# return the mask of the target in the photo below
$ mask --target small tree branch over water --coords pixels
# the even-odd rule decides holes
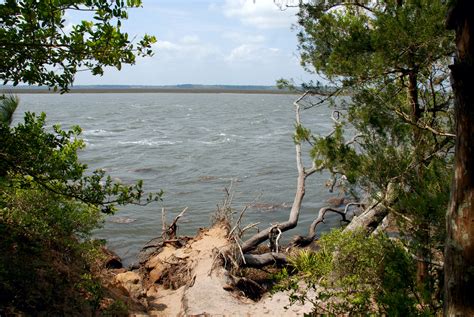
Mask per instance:
[[[298,171],[296,192],[290,212],[288,221],[279,224],[265,229],[251,237],[242,244],[242,249],[244,253],[246,253],[256,248],[261,243],[267,240],[273,228],[277,227],[280,231],[284,232],[296,227],[298,220],[302,202],[305,194],[305,181],[308,176],[321,169],[323,167],[315,166],[306,171],[302,160],[302,144],[301,135],[295,134],[294,139],[295,137],[296,162]],[[296,125],[297,127],[301,126],[300,109],[300,101],[310,94],[307,91],[294,102],[296,121]]]

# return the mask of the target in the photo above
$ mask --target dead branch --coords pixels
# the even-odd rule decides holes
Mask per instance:
[[[339,120],[342,115],[340,111],[338,110],[333,110],[331,116],[331,118],[335,124],[339,125],[342,123]]]
[[[228,235],[228,237],[231,237],[234,231],[238,228],[240,228],[240,224],[243,216],[248,207],[248,205],[246,205],[242,210],[235,225],[231,230]],[[240,230],[240,233],[242,233],[242,230]],[[239,234],[239,238],[241,235],[242,234]]]
[[[167,229],[166,220],[166,211],[164,207],[162,207],[162,215],[161,213],[162,219],[162,233],[161,235],[164,239],[164,235]]]
[[[255,222],[257,223],[253,223],[246,226],[241,230],[239,231],[241,231],[241,235],[239,236],[242,236],[245,232],[246,231],[259,225],[261,223],[259,222]],[[256,227],[258,233],[259,231],[258,226],[257,228]]]
[[[346,205],[346,206],[343,210],[330,207],[324,207],[320,209],[318,213],[318,217],[314,220],[310,226],[309,231],[307,236],[297,236],[293,238],[287,250],[292,247],[306,247],[314,241],[316,237],[316,228],[320,223],[324,223],[325,217],[327,212],[333,212],[341,216],[341,221],[348,223],[351,221],[347,219],[347,212],[349,207],[354,205],[358,205],[358,203],[353,203]]]
[[[362,134],[356,134],[353,138],[345,143],[346,146],[350,145],[356,142],[358,138],[365,136]]]
[[[346,205],[344,209],[344,212],[347,216],[348,209],[352,206],[356,206],[360,207],[365,205],[364,203],[352,202],[351,202],[347,204]]]
[[[187,211],[188,207],[185,207],[182,212],[176,216],[171,225],[168,226],[165,232],[168,240],[171,239],[175,239],[177,236],[177,223],[179,219],[183,216],[186,211]]]
[[[277,252],[278,254],[279,250],[279,241],[281,237],[282,233],[282,232],[277,226],[278,234],[275,240],[275,247],[276,245],[275,252]]]
[[[234,236],[234,239],[238,248],[240,252],[241,257],[244,265],[246,264],[246,262],[244,254],[241,247],[240,246],[239,242],[237,238],[237,237]]]
[[[282,232],[278,227],[278,225],[275,225],[270,231],[268,239],[269,241],[269,245],[271,252],[273,252],[278,253],[279,245],[278,245]]]
[[[296,142],[295,146],[296,150],[296,160],[298,173],[297,182],[297,186],[295,196],[290,213],[288,221],[278,224],[277,228],[283,232],[296,227],[298,220],[302,202],[305,192],[305,178],[310,175],[305,170],[302,159],[302,147],[300,142]],[[256,248],[259,244],[268,239],[270,232],[276,226],[271,226],[251,237],[242,244],[242,249],[244,253],[246,253]],[[300,112],[300,106],[299,102],[311,92],[306,92],[294,102],[296,118],[296,124],[301,125]],[[314,173],[315,168],[310,169],[311,173]]]
[[[372,233],[378,226],[388,214],[390,206],[395,202],[396,198],[395,183],[389,183],[382,198],[373,202],[367,209],[358,216],[354,216],[350,223],[343,231],[352,231],[357,230],[361,228],[365,229],[368,233]]]
[[[305,169],[305,175],[304,177],[306,178],[310,176],[314,173],[318,171],[320,171],[324,168],[324,164],[318,165],[315,164],[317,163],[313,161],[312,166],[311,168],[307,169]]]
[[[302,110],[306,110],[314,107],[319,106],[325,103],[329,100],[335,97],[343,92],[343,88],[337,88],[337,89],[330,93],[326,93],[326,94],[320,91],[313,90],[309,91],[306,91],[305,94],[309,95],[307,94],[322,96],[323,98],[317,102],[313,103],[314,102],[309,102],[309,105],[302,105]],[[302,99],[295,101],[298,102],[300,101],[304,98],[300,98]]]
[[[277,253],[271,252],[272,253],[258,254],[246,254],[244,255],[246,266],[253,267],[263,267],[268,265],[277,264],[286,264],[287,262],[287,258],[285,254],[281,253]]]

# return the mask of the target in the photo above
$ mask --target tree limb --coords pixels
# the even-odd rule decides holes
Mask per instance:
[[[297,142],[295,143],[297,170],[298,170],[297,185],[295,196],[290,213],[288,221],[278,224],[277,227],[283,232],[296,227],[303,198],[305,194],[305,180],[307,176],[303,165],[301,143]],[[270,227],[265,229],[246,240],[242,245],[243,252],[246,253],[254,249],[262,242],[268,239],[268,237],[271,231],[275,226]],[[301,125],[300,114],[300,106],[299,102],[304,98],[311,93],[307,91],[294,102],[296,118],[296,124]]]

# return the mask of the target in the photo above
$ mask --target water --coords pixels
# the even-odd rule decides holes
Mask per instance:
[[[293,101],[297,96],[262,94],[160,94],[116,94],[20,95],[21,104],[15,115],[13,125],[21,120],[25,111],[46,112],[48,125],[59,124],[65,129],[75,125],[81,126],[87,146],[80,154],[81,160],[89,165],[89,169],[103,168],[114,177],[126,182],[144,179],[146,191],[165,191],[164,201],[143,207],[129,206],[122,208],[115,216],[109,217],[95,235],[108,240],[108,246],[122,257],[127,264],[133,261],[138,251],[147,241],[161,234],[161,207],[167,207],[169,220],[187,206],[188,211],[179,223],[179,234],[194,234],[198,228],[208,226],[212,215],[224,197],[224,189],[234,180],[235,197],[232,205],[238,210],[246,204],[252,203],[244,218],[244,223],[260,222],[263,229],[271,223],[287,220],[296,187],[295,147],[292,140],[294,121]],[[332,196],[324,185],[328,178],[327,174],[316,174],[308,179],[307,189],[298,227],[285,234],[287,239],[297,233],[304,233],[327,199]],[[331,130],[330,110],[324,107],[306,111],[303,115],[304,122],[312,131],[324,134]],[[319,230],[323,231],[337,224],[338,220],[334,218]]]

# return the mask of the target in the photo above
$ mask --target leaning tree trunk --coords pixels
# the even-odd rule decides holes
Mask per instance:
[[[322,168],[315,166],[314,161],[312,167],[308,169],[304,168],[302,157],[302,142],[295,142],[297,168],[298,172],[297,185],[295,196],[290,212],[288,221],[283,222],[269,227],[252,236],[242,244],[241,249],[244,254],[256,248],[261,243],[265,241],[269,238],[269,235],[274,228],[278,228],[282,232],[292,229],[297,225],[303,199],[305,192],[305,184],[306,178]],[[296,124],[301,126],[300,111],[300,106],[299,102],[309,95],[310,95],[310,92],[306,92],[294,102],[296,117]],[[254,256],[248,255],[250,256],[254,258]]]
[[[445,249],[445,304],[444,312],[446,316],[474,316],[474,37],[474,0],[459,0],[454,1],[447,20],[447,28],[456,30],[456,44],[457,50],[454,65],[450,66],[452,85],[455,97],[456,137],[455,171],[451,194],[451,200],[447,215],[447,237]]]

